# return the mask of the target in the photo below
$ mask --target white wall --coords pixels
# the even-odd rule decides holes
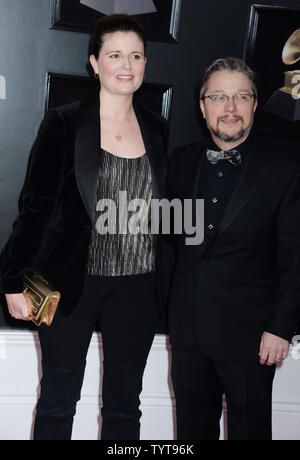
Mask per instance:
[[[0,440],[27,440],[31,438],[34,415],[34,410],[39,390],[40,368],[40,353],[39,342],[36,334],[31,332],[11,331],[2,330],[0,336]],[[170,349],[168,339],[163,335],[156,335],[149,357],[144,379],[144,388],[141,398],[142,420],[141,439],[148,440],[173,440],[175,431],[174,424],[175,405],[170,380]],[[278,368],[274,384],[273,409],[273,431],[275,440],[300,440],[300,361],[293,359],[291,353],[287,360]],[[94,334],[89,351],[86,371],[81,400],[78,405],[74,426],[73,435],[73,440],[94,440],[99,438],[99,408],[101,404],[101,335]],[[224,422],[222,418],[221,425],[222,439]]]

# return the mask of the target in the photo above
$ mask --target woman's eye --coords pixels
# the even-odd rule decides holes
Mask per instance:
[[[115,59],[119,57],[119,55],[117,54],[113,54],[109,56],[111,57],[109,58]]]

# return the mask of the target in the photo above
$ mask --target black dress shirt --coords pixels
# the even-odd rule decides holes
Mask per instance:
[[[204,163],[199,181],[198,198],[204,199],[204,245],[208,244],[213,239],[217,232],[226,208],[229,202],[237,184],[244,165],[246,155],[249,153],[253,140],[250,135],[246,140],[235,148],[240,152],[242,157],[241,163],[238,167],[233,165],[227,160],[220,160],[216,165],[209,162],[205,153]],[[206,148],[217,151],[222,150],[210,139]]]

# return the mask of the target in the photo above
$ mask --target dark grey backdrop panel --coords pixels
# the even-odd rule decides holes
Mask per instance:
[[[156,13],[137,15],[136,19],[141,22],[144,27],[149,40],[163,41],[168,42],[176,42],[178,35],[178,28],[179,24],[181,0],[152,0],[155,6],[157,11]],[[53,0],[52,19],[52,27],[57,29],[77,31],[90,33],[97,19],[104,15],[80,3],[80,0]]]
[[[72,75],[63,75],[48,73],[46,79],[45,112],[49,108],[92,97],[98,97],[99,90],[99,86],[97,82],[87,77],[76,76]],[[169,85],[150,83],[145,82],[134,96],[135,101],[141,105],[147,107],[161,115],[168,121],[171,109],[172,93],[173,88]]]
[[[291,115],[296,111],[296,107],[300,107],[300,101],[293,99],[291,95],[280,91],[285,82],[285,72],[298,70],[300,66],[299,62],[287,66],[282,59],[283,47],[293,32],[300,28],[300,8],[287,8],[283,6],[268,6],[254,5],[251,10],[251,19],[244,54],[246,62],[260,75],[260,85],[259,92],[260,104],[256,114],[256,129],[261,135],[279,138],[285,140],[298,140],[298,146],[300,141],[300,122],[299,117],[295,121]]]
[[[1,211],[0,228],[0,249],[5,243],[11,230],[11,226],[17,212],[17,202],[24,178],[29,152],[44,113],[45,93],[45,77],[46,73],[87,76],[88,50],[89,34],[51,29],[52,8],[52,0],[0,0],[0,85],[4,77],[6,84],[6,99],[2,99],[2,94],[0,86],[0,206]],[[146,79],[147,83],[158,83],[162,85],[170,85],[174,88],[170,118],[170,151],[177,145],[193,142],[206,135],[206,128],[199,124],[197,110],[198,102],[195,96],[195,88],[201,72],[217,57],[229,55],[242,57],[244,45],[248,32],[250,5],[257,2],[245,0],[209,1],[182,0],[178,33],[178,43],[152,41],[148,44]],[[283,6],[300,7],[300,0],[283,0],[275,2]],[[1,312],[0,327],[15,327],[16,323],[8,322]],[[274,5],[274,0],[263,0],[264,4]]]

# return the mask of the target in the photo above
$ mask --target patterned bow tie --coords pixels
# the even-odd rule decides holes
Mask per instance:
[[[210,150],[208,149],[206,153],[208,161],[212,164],[217,164],[219,160],[225,160],[229,161],[232,165],[237,166],[241,165],[241,155],[239,151],[238,150],[234,150],[224,151],[225,150],[218,151]]]

